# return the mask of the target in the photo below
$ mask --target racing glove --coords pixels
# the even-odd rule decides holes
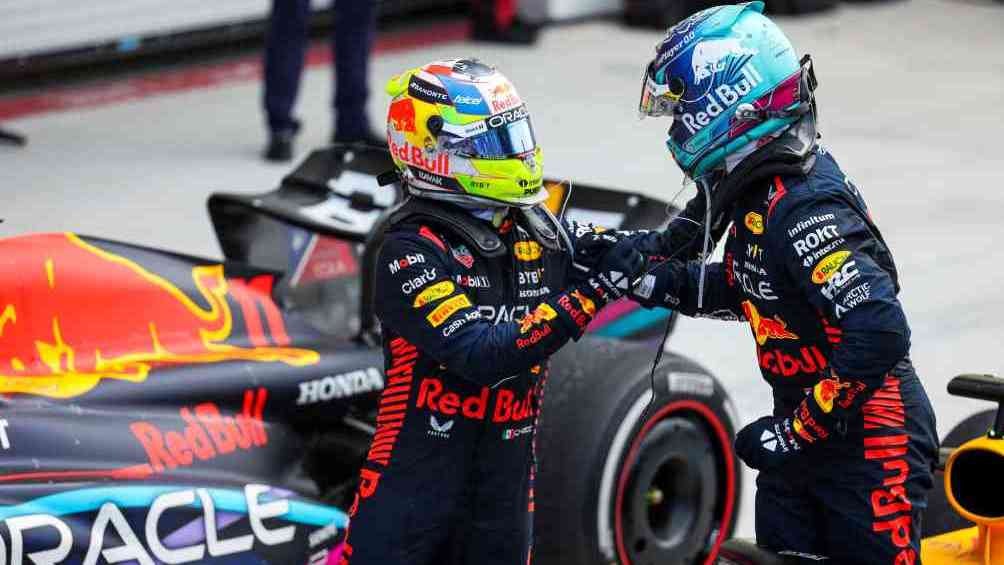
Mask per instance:
[[[600,232],[590,232],[576,239],[572,261],[573,269],[569,279],[573,282],[582,282],[588,280],[590,272],[595,270],[603,256],[615,245],[623,239],[623,235],[613,231],[604,231]]]
[[[735,442],[737,455],[749,466],[755,469],[774,469],[814,444],[827,439],[834,433],[841,433],[850,414],[860,409],[860,405],[874,393],[874,389],[861,381],[844,380],[832,372],[829,377],[820,380],[799,404],[792,416],[781,419],[770,416],[766,416],[747,426],[738,433]]]
[[[735,440],[735,450],[738,457],[750,467],[757,470],[774,470],[793,460],[804,450],[798,439],[793,418],[776,418],[772,416],[765,416],[742,428],[737,434]]]
[[[606,251],[598,261],[593,269],[582,272],[582,266],[577,264],[573,263],[573,270],[578,270],[579,274],[571,277],[574,286],[597,302],[600,307],[629,294],[635,279],[642,271],[646,260],[634,247],[633,242],[628,239],[621,239]]]

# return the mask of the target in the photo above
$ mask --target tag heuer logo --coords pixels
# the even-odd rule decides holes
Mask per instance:
[[[451,247],[451,251],[454,258],[468,269],[473,268],[474,257],[465,245],[462,244],[457,247]]]
[[[449,433],[454,424],[454,420],[450,420],[440,423],[433,414],[430,418],[430,430],[427,431],[428,435],[445,439],[449,438]]]
[[[763,448],[771,452],[775,452],[778,445],[778,441],[776,437],[773,433],[768,430],[764,430],[760,438],[761,443]]]

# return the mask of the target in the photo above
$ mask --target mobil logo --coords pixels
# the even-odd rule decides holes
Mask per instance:
[[[493,395],[491,387],[483,386],[477,394],[465,396],[447,389],[442,380],[432,377],[422,379],[416,401],[416,407],[446,416],[459,416],[473,420],[483,420],[490,416],[493,423],[515,422],[525,420],[535,415],[536,387],[531,387],[520,397],[512,390],[500,387],[495,390],[494,402],[490,404]]]

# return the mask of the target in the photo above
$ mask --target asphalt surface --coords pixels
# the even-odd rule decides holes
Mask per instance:
[[[1004,205],[1001,134],[1004,128],[1004,3],[914,0],[907,2],[845,5],[831,14],[779,21],[800,51],[812,53],[820,83],[818,97],[824,141],[862,191],[895,254],[903,283],[902,299],[913,329],[913,358],[934,402],[942,434],[983,404],[949,397],[944,389],[949,377],[962,372],[1004,373],[998,348],[1004,335],[1004,296],[997,285],[1004,275],[1002,212]],[[0,236],[66,230],[139,242],[212,257],[220,254],[204,209],[205,199],[211,191],[261,191],[274,187],[289,167],[263,164],[257,157],[264,141],[263,120],[259,112],[260,84],[250,81],[78,111],[44,114],[3,124],[30,135],[30,145],[24,149],[0,148]],[[530,106],[539,140],[545,149],[547,175],[671,197],[682,181],[663,146],[665,123],[636,120],[635,111],[642,70],[661,34],[627,29],[613,22],[593,22],[550,28],[533,48],[502,47],[460,42],[378,56],[373,63],[371,115],[374,123],[381,123],[388,98],[382,92],[383,79],[400,70],[438,58],[473,55],[497,65],[511,77]],[[724,381],[745,423],[769,411],[769,390],[761,381],[746,325],[683,319],[671,340],[672,348],[694,357]],[[297,148],[302,153],[325,142],[330,134],[330,70],[314,69],[304,79],[299,113],[307,122]],[[738,533],[752,536],[752,473],[748,473]]]

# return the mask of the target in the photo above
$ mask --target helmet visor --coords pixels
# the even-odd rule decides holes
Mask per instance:
[[[640,118],[649,117],[674,116],[674,111],[684,92],[685,85],[681,79],[677,78],[672,79],[665,84],[661,83],[655,79],[655,74],[652,63],[646,68],[643,78],[638,110]]]
[[[536,143],[529,115],[524,106],[520,106],[515,109],[490,116],[480,123],[484,127],[472,128],[475,132],[449,143],[459,154],[480,159],[506,159],[526,155],[536,149]],[[448,128],[443,129],[449,133]]]

